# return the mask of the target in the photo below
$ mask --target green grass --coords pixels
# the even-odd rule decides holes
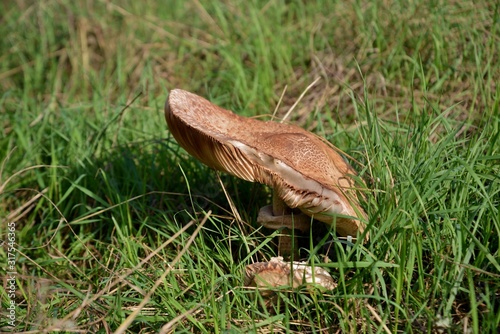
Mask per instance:
[[[15,225],[15,296],[10,297],[8,273],[1,284],[1,332],[163,333],[178,332],[364,332],[497,332],[500,327],[500,230],[500,7],[493,2],[441,1],[242,1],[224,2],[188,1],[76,1],[52,0],[36,2],[7,1],[0,4],[0,122],[0,197],[1,275],[8,271],[8,227]],[[269,189],[211,171],[183,152],[168,132],[162,111],[169,89],[184,88],[245,116],[270,117],[284,91],[276,116],[282,118],[309,84],[319,77],[319,81],[305,95],[288,120],[322,136],[354,158],[352,164],[368,185],[363,204],[369,216],[370,243],[344,247],[330,230],[316,237],[307,249],[308,261],[326,267],[338,282],[338,288],[329,292],[279,291],[280,301],[274,310],[266,309],[263,298],[242,286],[245,265],[275,256],[274,240],[254,223],[259,208],[270,201]],[[9,326],[8,306],[15,301],[15,328]],[[323,260],[328,246],[329,263]]]

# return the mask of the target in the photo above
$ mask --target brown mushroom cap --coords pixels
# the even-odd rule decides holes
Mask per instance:
[[[250,286],[257,287],[265,289],[287,285],[296,288],[302,285],[314,285],[329,290],[333,290],[337,285],[329,273],[325,269],[318,267],[311,267],[305,262],[284,262],[282,257],[273,257],[269,262],[259,262],[245,266],[244,286]]]
[[[165,115],[171,134],[186,151],[211,168],[226,172],[248,181],[262,183],[272,187],[279,197],[291,208],[298,208],[304,213],[324,223],[331,224],[336,220],[336,231],[343,236],[353,236],[364,231],[365,225],[357,219],[340,217],[334,218],[337,214],[354,217],[364,217],[365,215],[352,189],[353,181],[350,177],[354,172],[338,153],[317,136],[297,126],[242,117],[211,103],[202,97],[180,89],[174,89],[170,93],[165,109]]]

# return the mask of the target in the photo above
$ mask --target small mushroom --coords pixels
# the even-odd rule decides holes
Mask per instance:
[[[245,269],[244,286],[255,287],[262,289],[264,297],[273,293],[272,288],[283,286],[288,286],[295,288],[303,285],[308,288],[314,285],[327,290],[333,290],[337,285],[329,273],[322,268],[316,267],[312,271],[312,267],[303,262],[284,262],[282,257],[273,257],[269,262],[259,262],[249,265]]]
[[[311,267],[305,262],[285,262],[282,257],[273,257],[267,262],[258,262],[245,266],[244,286],[255,289],[263,299],[265,307],[271,312],[279,305],[278,301],[281,297],[277,292],[283,288],[287,289],[306,288],[305,292],[314,294],[317,291],[327,292],[337,287],[337,284],[326,270],[320,267]]]
[[[170,93],[165,109],[165,116],[170,131],[179,144],[189,153],[209,167],[226,172],[248,181],[265,184],[273,188],[273,205],[262,208],[259,213],[258,222],[268,228],[286,228],[307,231],[312,218],[330,225],[335,222],[337,233],[341,236],[355,237],[364,233],[365,225],[362,221],[366,216],[359,204],[353,188],[354,183],[350,176],[356,174],[330,144],[321,138],[297,126],[269,121],[262,121],[237,115],[214,104],[199,96],[180,89],[174,89]],[[368,240],[368,232],[363,236]]]

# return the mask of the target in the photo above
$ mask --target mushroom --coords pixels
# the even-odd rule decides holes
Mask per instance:
[[[286,285],[295,288],[303,285],[307,287],[312,285],[316,285],[327,290],[333,290],[337,285],[329,273],[324,269],[320,267],[315,267],[313,271],[310,266],[305,262],[301,262],[293,261],[292,263],[284,262],[282,257],[273,257],[267,262],[258,262],[247,266],[245,270],[244,285],[261,288],[264,293],[263,295],[272,294],[272,291],[267,291],[267,289]]]
[[[276,229],[284,228],[308,231],[312,219],[331,225],[335,223],[337,233],[341,236],[355,238],[365,232],[364,220],[366,215],[358,202],[354,189],[354,181],[350,176],[356,174],[331,145],[321,138],[297,126],[269,121],[262,121],[237,115],[216,105],[197,95],[180,89],[173,89],[170,93],[165,109],[165,116],[170,131],[179,144],[190,154],[208,166],[217,170],[223,171],[248,181],[261,183],[273,187],[273,205],[261,208],[257,221],[265,227]],[[280,245],[287,242],[282,238],[279,247],[286,254],[285,246]],[[368,231],[363,236],[368,241]]]
[[[320,267],[311,267],[305,262],[284,262],[282,257],[273,257],[267,262],[259,262],[248,265],[245,269],[244,286],[257,289],[264,300],[267,309],[272,310],[278,303],[279,296],[276,292],[276,288],[286,287],[294,288],[304,287],[308,293],[314,293],[315,289],[324,292],[336,288],[337,284],[326,270]]]

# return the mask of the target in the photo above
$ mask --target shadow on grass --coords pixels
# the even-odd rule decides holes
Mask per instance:
[[[212,211],[213,215],[229,220],[233,219],[230,206],[215,171],[209,169],[165,141],[148,141],[119,146],[110,150],[98,158],[86,159],[87,163],[59,170],[58,180],[50,184],[49,194],[37,209],[37,230],[56,230],[61,234],[66,234],[69,227],[59,227],[61,219],[67,221],[76,235],[91,234],[97,242],[111,243],[117,228],[127,235],[138,237],[148,237],[157,230],[169,230],[174,234],[176,229],[193,219],[197,220],[203,218],[205,212]],[[251,223],[261,205],[265,204],[268,194],[265,188],[259,185],[241,181],[227,175],[220,175],[228,194],[237,205],[237,209],[243,220]],[[224,231],[219,228],[207,225],[207,230],[214,232],[214,241]],[[49,200],[54,203],[47,206]]]

